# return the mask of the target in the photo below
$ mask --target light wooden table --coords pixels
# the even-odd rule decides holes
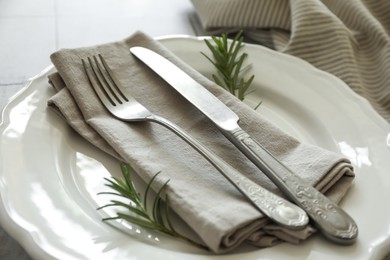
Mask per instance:
[[[128,36],[138,30],[142,31],[154,37],[168,35],[175,35],[179,34],[194,35],[190,22],[189,17],[194,11],[190,0],[101,0],[1,0],[0,5],[0,109],[4,107],[12,96],[16,94],[29,79],[50,65],[49,54],[61,48],[70,48],[97,44],[119,40]],[[6,227],[0,227],[0,259],[8,260],[23,259],[30,259],[29,255],[24,250],[16,241],[7,234]]]

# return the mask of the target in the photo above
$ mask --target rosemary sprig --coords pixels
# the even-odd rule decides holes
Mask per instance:
[[[111,188],[114,191],[106,192],[101,192],[98,194],[114,195],[128,200],[130,202],[126,203],[118,200],[111,200],[109,204],[99,207],[98,210],[108,207],[120,207],[128,211],[128,213],[117,212],[115,217],[111,217],[103,218],[103,221],[108,221],[121,219],[150,230],[158,231],[173,237],[179,238],[199,247],[205,248],[204,246],[181,234],[176,231],[169,217],[170,213],[169,198],[164,192],[168,184],[169,180],[164,183],[155,196],[151,210],[151,214],[148,210],[147,202],[151,192],[151,186],[152,184],[160,173],[155,174],[147,185],[143,198],[141,196],[137,191],[131,179],[131,172],[132,170],[129,164],[121,163],[122,179],[112,177],[112,179],[104,178],[107,182],[106,186]],[[162,196],[166,202],[163,204]]]
[[[243,101],[248,92],[250,86],[254,78],[253,74],[247,79],[244,78],[244,74],[248,71],[248,66],[243,67],[245,58],[246,59],[249,54],[240,52],[244,45],[242,33],[240,31],[230,43],[228,40],[227,34],[223,34],[219,37],[212,36],[212,42],[206,39],[205,42],[212,54],[212,58],[208,57],[205,53],[201,52],[214,66],[218,70],[218,75],[213,74],[212,77],[215,83],[219,85]],[[256,108],[261,104],[259,103]]]

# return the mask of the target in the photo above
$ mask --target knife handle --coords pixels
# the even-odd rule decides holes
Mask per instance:
[[[180,137],[189,144],[196,150],[206,159],[232,184],[260,211],[270,218],[273,221],[289,229],[295,230],[304,228],[308,224],[309,219],[306,213],[299,207],[287,200],[267,190],[261,186],[255,183],[243,175],[211,151],[198,141],[192,137],[179,127],[166,119],[156,115],[154,115],[147,118],[166,127]]]
[[[351,244],[356,240],[358,233],[358,228],[355,222],[346,212],[301,178],[293,172],[278,160],[268,151],[262,146],[254,140],[242,128],[239,128],[226,134],[227,138],[239,148],[263,173],[267,175],[282,192],[291,200],[306,211],[306,212],[324,236],[334,242],[344,244]]]

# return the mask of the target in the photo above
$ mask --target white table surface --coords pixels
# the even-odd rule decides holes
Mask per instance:
[[[31,77],[37,74],[50,64],[49,54],[61,48],[70,48],[97,44],[119,40],[128,36],[138,30],[142,31],[154,37],[168,35],[175,35],[180,34],[195,35],[188,18],[194,11],[190,0],[41,0],[0,0],[0,108],[3,109],[11,97],[15,95]],[[3,227],[0,227],[0,259],[8,260],[31,259],[21,246],[7,234]]]

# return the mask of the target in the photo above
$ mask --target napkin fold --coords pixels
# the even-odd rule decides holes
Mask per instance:
[[[320,69],[328,72],[340,78],[358,94],[366,98],[383,118],[390,122],[390,1],[357,0],[353,1],[325,0],[225,0],[192,0],[196,13],[192,23],[200,35],[218,34],[226,32],[236,32],[243,29],[246,39],[266,46],[281,52],[289,54],[303,59]]]
[[[154,123],[126,123],[112,117],[99,101],[92,88],[82,66],[81,59],[101,53],[118,78],[130,91],[137,100],[151,111],[179,125],[227,162],[254,181],[273,192],[281,194],[271,181],[266,177],[223,136],[214,125],[158,76],[130,54],[129,50],[130,46],[141,46],[149,48],[159,53],[175,63],[208,89],[239,115],[241,127],[249,133],[260,143],[300,176],[336,202],[340,201],[350,186],[354,176],[351,165],[348,160],[335,153],[310,145],[302,143],[278,129],[252,109],[187,65],[161,44],[141,32],[137,32],[128,38],[117,42],[76,49],[63,49],[51,54],[51,59],[58,72],[49,76],[50,82],[58,91],[48,102],[49,108],[59,112],[70,126],[93,145],[122,161],[128,162],[139,176],[147,182],[158,172],[162,171],[156,181],[155,189],[169,179],[167,191],[173,210],[193,229],[208,248],[217,253],[227,252],[246,242],[261,247],[272,246],[281,242],[300,243],[316,230],[310,226],[300,231],[290,231],[273,224],[250,204],[243,197],[228,181],[191,147],[164,127]]]

